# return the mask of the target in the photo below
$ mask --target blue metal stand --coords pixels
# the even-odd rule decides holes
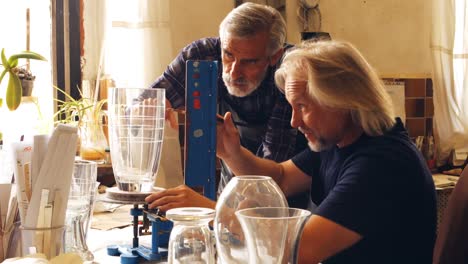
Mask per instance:
[[[187,61],[186,74],[186,107],[185,144],[186,153],[185,158],[185,184],[193,188],[212,200],[216,200],[216,132],[217,86],[218,65],[216,61]],[[167,257],[167,250],[160,247],[167,248],[170,234],[173,224],[159,215],[157,211],[149,211],[146,203],[143,210],[137,203],[131,211],[133,218],[133,227],[134,235],[132,245],[117,246],[113,245],[107,247],[108,255],[120,256],[122,264],[136,264],[142,258],[152,261],[157,261]],[[138,235],[152,234],[152,244],[151,248],[139,245]],[[138,217],[143,215],[143,226],[139,228]],[[147,231],[149,227],[151,221],[151,232]]]
[[[216,61],[193,61],[189,60],[186,64],[186,104],[185,145],[186,150],[185,161],[185,184],[201,193],[212,200],[216,200],[216,141],[217,89],[218,65]]]
[[[133,230],[134,236],[132,241],[132,245],[111,245],[107,246],[107,254],[113,256],[120,256],[122,264],[137,264],[141,258],[151,261],[157,261],[167,257],[167,249],[170,232],[172,229],[173,223],[167,220],[157,213],[159,212],[155,210],[148,210],[147,205],[140,209],[138,204],[134,204],[134,208],[132,208],[130,213],[133,217]],[[139,244],[139,239],[138,235],[151,235],[151,248]],[[139,216],[143,216],[143,225],[139,227]],[[149,223],[151,223],[151,232],[149,232]]]

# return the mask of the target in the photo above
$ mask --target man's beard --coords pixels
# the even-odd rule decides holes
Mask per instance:
[[[315,152],[319,152],[331,149],[334,145],[326,141],[322,138],[318,138],[316,143],[308,142],[308,144],[309,148]]]
[[[308,133],[312,134],[316,142],[312,142],[308,141],[308,145],[311,150],[315,152],[318,152],[330,149],[336,144],[332,142],[317,134],[310,130],[299,127],[298,129],[302,134]]]
[[[232,79],[229,73],[223,73],[222,77],[225,84],[229,93],[230,94],[237,97],[245,97],[249,95],[258,88],[261,83],[264,79],[266,75],[267,71],[267,67],[266,67],[263,73],[257,79],[253,81],[249,81],[242,77],[237,79],[238,80],[232,80]]]

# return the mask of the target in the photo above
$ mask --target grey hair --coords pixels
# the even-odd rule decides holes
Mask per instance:
[[[392,127],[395,123],[393,106],[390,97],[376,72],[357,49],[351,43],[340,41],[326,41],[310,42],[306,41],[287,53],[284,58],[280,68],[276,71],[275,80],[279,88],[284,91],[286,76],[291,75],[307,82],[307,93],[311,99],[322,105],[334,108],[349,110],[354,123],[360,125],[366,134],[372,136],[381,135]]]
[[[269,6],[248,2],[246,2],[232,10],[224,19],[221,23],[219,29],[219,34],[222,42],[225,37],[228,34],[234,37],[241,38],[249,38],[260,32],[270,32],[268,48],[269,54],[272,54],[282,48],[286,39],[286,24],[280,13],[274,8]]]

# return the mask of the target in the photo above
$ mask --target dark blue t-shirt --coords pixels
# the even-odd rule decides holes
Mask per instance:
[[[382,136],[372,137],[363,135],[354,143],[343,148],[336,147],[318,153],[307,149],[292,159],[296,166],[312,177],[311,197],[313,201],[318,207],[315,213],[360,234],[363,238],[351,247],[326,260],[322,263],[431,263],[436,230],[436,202],[434,185],[431,174],[422,156],[410,139],[399,118],[395,127]]]

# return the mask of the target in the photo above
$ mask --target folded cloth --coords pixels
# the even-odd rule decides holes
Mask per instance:
[[[459,177],[455,176],[448,175],[442,174],[433,174],[433,178],[434,182],[436,188],[444,188],[451,187],[455,186],[457,182]]]

